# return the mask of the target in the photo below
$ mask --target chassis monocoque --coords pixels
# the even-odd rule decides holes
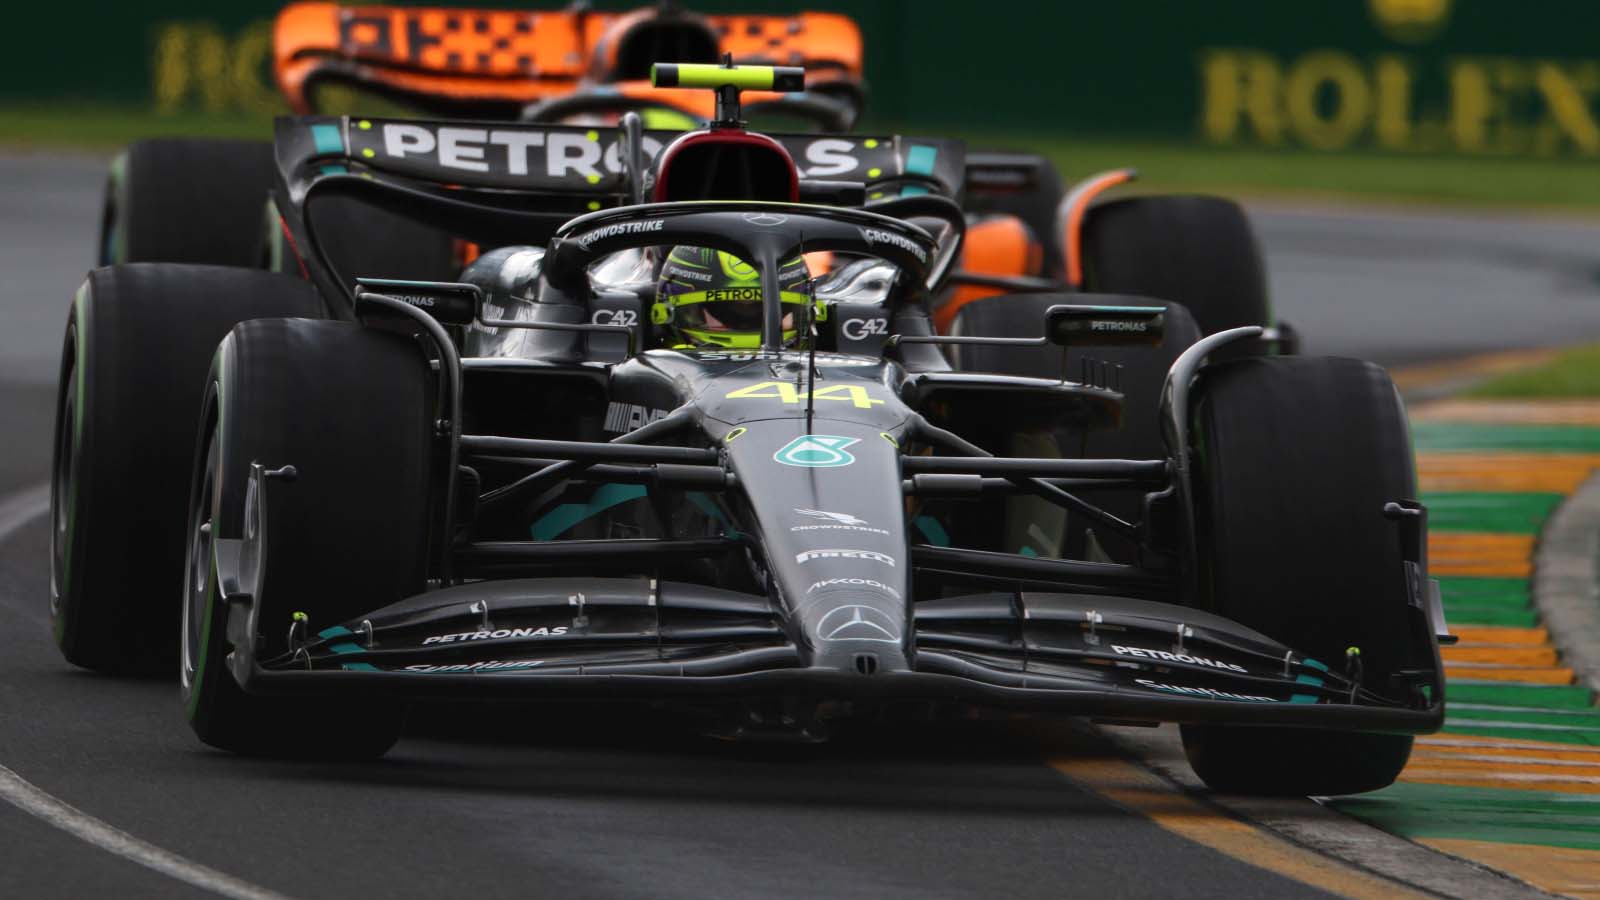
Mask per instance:
[[[189,720],[207,743],[248,753],[382,753],[397,737],[401,701],[421,697],[681,700],[722,709],[753,730],[824,731],[828,716],[907,703],[955,704],[1182,724],[1197,769],[1218,787],[1303,793],[1367,790],[1394,779],[1414,733],[1437,729],[1443,715],[1439,606],[1426,574],[1425,525],[1394,389],[1375,367],[1348,361],[1255,357],[1207,367],[1215,351],[1259,338],[1258,326],[1188,337],[1162,368],[1160,395],[1125,399],[1111,374],[1061,377],[1064,349],[1159,345],[1188,319],[1181,307],[1123,296],[1047,295],[1032,336],[936,335],[927,302],[949,276],[965,220],[934,169],[898,196],[867,203],[860,184],[789,185],[832,203],[672,198],[657,179],[657,199],[572,217],[585,195],[641,199],[637,124],[623,128],[618,173],[535,203],[535,194],[571,186],[504,160],[558,144],[559,129],[495,125],[507,154],[476,173],[372,162],[391,135],[441,134],[461,127],[328,118],[279,121],[279,260],[308,278],[176,266],[134,270],[152,280],[217,279],[279,313],[245,313],[216,350],[206,382],[189,493],[181,656]],[[496,247],[547,234],[513,295],[500,282],[432,283],[346,277],[329,261],[313,225],[316,198],[342,192]],[[595,280],[605,261],[677,244],[734,253],[760,271],[766,302],[759,348],[660,347],[645,295]],[[79,422],[94,399],[93,275],[69,327],[58,444],[54,607],[65,648],[95,612],[75,592],[97,544],[73,518],[97,448]],[[776,281],[779,260],[824,251],[879,273],[869,290],[817,279],[805,322],[785,322]],[[1076,439],[1142,413],[1160,419],[1163,444],[1141,458],[1092,458],[1074,450]],[[1044,354],[1035,376],[991,374],[966,353]],[[957,143],[890,147],[940,163],[960,172]],[[1125,519],[1098,497],[1135,497],[1141,516]],[[1059,532],[1022,549],[1010,534]]]

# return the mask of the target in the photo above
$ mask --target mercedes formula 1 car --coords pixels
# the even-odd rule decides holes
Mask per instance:
[[[333,117],[279,119],[268,269],[149,263],[95,269],[74,300],[64,346],[55,458],[51,609],[59,645],[79,665],[116,670],[179,657],[187,718],[203,742],[245,754],[379,755],[396,741],[407,699],[655,700],[716,717],[725,734],[818,738],[840,719],[908,708],[979,707],[1132,723],[1179,722],[1195,769],[1219,790],[1338,794],[1382,787],[1403,767],[1414,735],[1442,723],[1441,614],[1428,566],[1405,416],[1388,376],[1364,361],[1286,355],[1259,325],[1205,332],[1184,304],[1166,298],[1066,291],[1016,278],[1012,293],[967,302],[940,334],[931,303],[950,283],[967,227],[960,200],[973,168],[960,141],[883,136],[759,135],[739,123],[739,89],[797,87],[796,69],[658,65],[658,81],[716,90],[713,126],[675,136],[650,133],[630,114],[614,132],[570,126]],[[657,290],[666,248],[700,247],[744,261],[748,286],[726,292],[753,310],[748,340],[687,341]],[[454,281],[422,281],[359,269],[364,233],[331,229],[322,215],[349,202],[442,230],[483,250]]]

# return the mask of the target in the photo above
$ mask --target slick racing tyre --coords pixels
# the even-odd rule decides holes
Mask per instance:
[[[1271,326],[1272,316],[1263,261],[1249,221],[1241,208],[1231,201],[1208,196],[1157,196],[1122,199],[1094,205],[1086,214],[1081,236],[1086,291],[1146,296],[1184,303],[1205,335],[1244,325]]]
[[[269,141],[180,138],[143,140],[133,143],[112,164],[105,194],[99,248],[100,265],[139,262],[203,263],[254,268],[263,250],[262,214],[274,177],[273,147]]]
[[[1328,665],[1343,669],[1349,648],[1358,648],[1364,688],[1393,697],[1397,688],[1390,675],[1432,663],[1417,659],[1397,526],[1382,513],[1387,502],[1416,497],[1415,473],[1406,416],[1392,382],[1380,367],[1363,361],[1322,357],[1276,357],[1237,360],[1204,370],[1190,415],[1202,599],[1208,608]],[[1390,784],[1404,767],[1412,744],[1411,736],[1281,728],[1184,725],[1185,750],[1196,773],[1216,791],[1253,794],[1324,795],[1370,791]]]
[[[263,316],[322,316],[323,303],[305,282],[264,273],[221,267],[147,263],[96,269],[89,274],[69,312],[58,385],[52,484],[51,581],[50,609],[55,638],[66,659],[79,666],[106,671],[168,671],[176,652],[177,589],[183,566],[183,527],[189,469],[206,369],[218,342],[238,322]]]
[[[956,345],[955,364],[961,371],[1060,379],[1064,370],[1069,378],[1081,378],[1086,360],[1094,371],[1103,373],[1125,395],[1121,427],[1055,435],[1055,452],[1067,457],[1130,459],[1160,459],[1168,455],[1160,424],[1160,397],[1166,374],[1176,357],[1200,338],[1198,327],[1181,303],[1139,300],[1167,308],[1163,341],[1155,346],[1069,348],[1064,367],[1060,347],[1029,348]],[[968,303],[958,314],[951,334],[1009,337],[1036,337],[1043,332],[1046,310],[1053,305],[1078,302],[1073,294],[1020,294],[985,298]],[[1136,520],[1142,516],[1142,497],[1133,491],[1121,491],[1095,497],[1097,504],[1126,520]],[[1096,533],[1095,540],[1116,561],[1134,562],[1134,544],[1113,535]],[[1063,547],[1043,555],[1082,556],[1088,536],[1081,524],[1068,524]],[[1031,451],[1021,455],[1042,455]]]
[[[181,681],[188,720],[203,743],[242,754],[291,757],[368,758],[384,754],[399,736],[404,709],[394,702],[252,695],[242,691],[228,665],[238,641],[250,640],[257,661],[284,655],[293,614],[303,612],[313,633],[422,591],[426,576],[432,389],[426,361],[413,341],[350,323],[272,318],[240,324],[219,346],[206,384],[191,492],[182,635]],[[251,463],[274,469],[293,465],[294,478],[263,481],[266,531],[253,634],[247,632],[246,608],[220,599],[211,541],[245,536]]]

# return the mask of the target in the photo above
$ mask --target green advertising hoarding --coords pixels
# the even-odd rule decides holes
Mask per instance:
[[[859,21],[865,35],[870,118],[883,126],[960,131],[1188,139],[1219,145],[1415,153],[1600,157],[1600,7],[1591,0],[1255,0],[983,3],[975,0],[776,2],[769,0],[705,0],[684,5],[706,12],[787,12],[802,8],[844,12]],[[16,43],[0,61],[0,99],[14,104],[69,100],[142,105],[158,111],[265,112],[278,106],[269,76],[273,3],[209,4],[154,0],[78,12],[64,25],[57,9],[19,9],[20,32],[50,38]],[[610,2],[597,7],[619,9],[636,4]]]

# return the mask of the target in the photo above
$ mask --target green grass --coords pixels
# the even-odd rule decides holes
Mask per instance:
[[[1523,371],[1510,373],[1493,378],[1471,389],[1467,396],[1482,398],[1572,398],[1600,396],[1600,345],[1591,345],[1567,351],[1549,363]]]
[[[1049,156],[1069,181],[1101,170],[1130,166],[1140,169],[1141,180],[1134,190],[1220,193],[1233,196],[1407,204],[1412,203],[1515,207],[1600,213],[1600,178],[1594,177],[1594,160],[1419,156],[1384,153],[1326,153],[1302,150],[1229,149],[1176,140],[1124,140],[1047,136],[967,134],[972,146],[1031,149]],[[271,134],[271,116],[265,113],[213,115],[197,112],[163,115],[136,108],[62,103],[58,106],[0,106],[0,148],[47,149],[72,148],[109,151],[138,138],[182,135],[265,138]]]
[[[1047,154],[1069,180],[1106,169],[1130,166],[1140,170],[1140,184],[1152,191],[1200,191],[1247,197],[1275,196],[1305,200],[1358,200],[1364,202],[1487,205],[1600,213],[1600,178],[1595,178],[1594,160],[1453,156],[1415,156],[1386,153],[1328,153],[1300,150],[1275,151],[1219,148],[1196,143],[1052,138],[1035,138],[1011,142]],[[991,147],[1000,143],[989,136],[980,142]]]
[[[214,115],[197,112],[186,112],[167,115],[129,107],[64,104],[61,108],[30,106],[0,107],[0,147],[27,150],[80,149],[102,151],[115,150],[134,140],[153,137],[192,136],[238,138],[271,138],[272,115],[235,113]]]

